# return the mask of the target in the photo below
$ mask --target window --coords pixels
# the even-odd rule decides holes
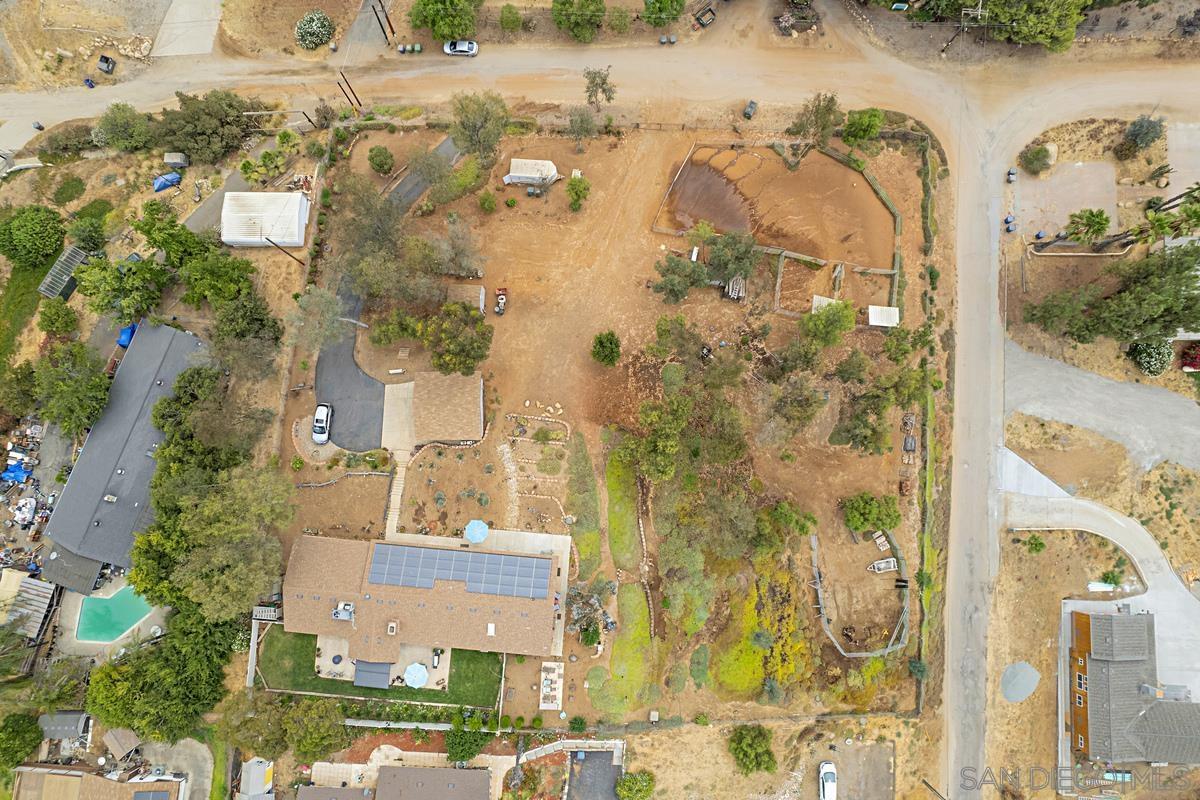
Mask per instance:
[[[1077,740],[1079,749],[1083,749],[1085,745],[1084,735],[1079,735]]]
[[[1084,705],[1083,696],[1082,694],[1075,694],[1075,704],[1077,707],[1081,707]]]
[[[1087,675],[1083,673],[1076,673],[1076,688],[1082,691],[1087,691]]]
[[[1084,660],[1082,657],[1078,657],[1077,660],[1077,665],[1080,666],[1084,666]]]

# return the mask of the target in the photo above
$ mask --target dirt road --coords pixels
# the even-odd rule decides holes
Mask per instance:
[[[813,47],[797,47],[768,33],[766,4],[741,5],[726,18],[735,24],[670,49],[651,44],[615,48],[489,45],[477,59],[446,59],[432,53],[407,62],[392,58],[346,69],[360,95],[370,103],[400,98],[407,102],[438,102],[459,90],[492,88],[507,96],[551,103],[578,103],[582,98],[581,68],[611,63],[619,110],[627,118],[655,122],[689,122],[714,127],[733,123],[749,94],[764,108],[797,105],[815,90],[836,90],[844,106],[876,105],[905,111],[927,122],[947,148],[955,181],[959,283],[950,557],[947,592],[948,643],[944,714],[947,721],[948,763],[929,771],[929,782],[959,798],[960,769],[983,764],[986,682],[986,637],[991,585],[998,566],[997,457],[1002,440],[1004,331],[998,309],[999,236],[1004,173],[1023,144],[1051,124],[1081,117],[1154,112],[1178,121],[1195,121],[1200,112],[1188,99],[1200,83],[1200,63],[1103,61],[1101,80],[1097,63],[1038,54],[1003,64],[915,66],[871,47],[858,34],[838,2],[823,2],[827,35]],[[28,140],[35,119],[49,125],[71,117],[95,115],[116,98],[150,110],[170,101],[174,91],[236,86],[311,107],[319,96],[335,97],[334,72],[325,65],[213,58],[162,59],[134,82],[92,91],[81,88],[30,95],[0,94],[7,121],[0,129],[0,148],[14,149]],[[760,18],[740,21],[752,30],[748,35],[734,35],[739,13]]]

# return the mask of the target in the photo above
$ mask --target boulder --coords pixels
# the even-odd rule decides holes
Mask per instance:
[[[1045,144],[1048,154],[1048,163],[1051,167],[1056,163],[1059,153],[1059,149],[1057,144],[1053,142],[1049,142]]]
[[[1170,184],[1169,176],[1163,176],[1158,179],[1156,183],[1156,188],[1167,188]]]

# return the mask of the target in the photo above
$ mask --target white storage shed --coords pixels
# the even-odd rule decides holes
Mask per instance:
[[[248,247],[269,246],[272,242],[282,247],[299,247],[304,245],[306,228],[310,210],[310,201],[303,192],[227,192],[224,198],[221,217],[221,241],[227,245]]]
[[[510,162],[510,170],[503,180],[506,185],[512,184],[523,185],[546,186],[561,178],[554,163],[548,160],[518,159],[513,158]]]

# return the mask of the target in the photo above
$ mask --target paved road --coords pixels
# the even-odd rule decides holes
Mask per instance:
[[[1090,429],[1125,446],[1134,460],[1145,470],[1162,461],[1168,460],[1192,469],[1200,469],[1200,405],[1178,394],[1156,386],[1116,381],[1025,350],[1011,341],[1005,346],[1005,413],[1020,412]]]
[[[827,31],[819,47],[798,48],[771,33],[769,4],[734,4],[700,39],[665,50],[653,44],[614,47],[489,45],[479,59],[447,59],[431,54],[407,60],[397,56],[376,61],[367,48],[345,67],[363,101],[442,102],[460,90],[490,89],[540,103],[579,103],[584,66],[612,64],[612,79],[618,87],[617,116],[654,122],[683,121],[717,127],[733,121],[751,91],[765,113],[773,106],[793,107],[813,91],[835,89],[844,107],[872,105],[904,110],[929,124],[948,151],[953,178],[958,276],[953,459],[947,603],[947,642],[945,696],[947,763],[929,768],[929,780],[955,798],[974,796],[957,789],[959,769],[984,763],[987,621],[992,584],[998,565],[997,463],[1003,436],[1004,335],[998,309],[999,227],[1004,173],[1024,144],[1049,125],[1077,118],[1151,112],[1189,123],[1200,118],[1193,96],[1200,81],[1200,63],[1176,60],[1164,71],[1158,61],[1093,60],[1035,52],[1003,63],[956,64],[954,51],[946,62],[915,66],[873,47],[857,31],[837,0],[818,0]],[[233,87],[287,100],[293,107],[312,106],[319,96],[337,98],[333,72],[326,65],[213,57],[163,59],[132,82],[93,90],[74,88],[38,94],[0,94],[8,123],[0,127],[0,148],[18,146],[28,140],[34,118],[50,124],[72,117],[97,114],[116,98],[150,111],[170,101],[175,90]]]

